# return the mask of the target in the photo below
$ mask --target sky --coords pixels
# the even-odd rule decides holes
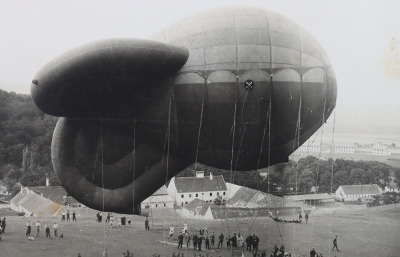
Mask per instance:
[[[255,6],[277,12],[293,20],[310,32],[320,43],[328,54],[336,74],[338,86],[338,95],[336,113],[336,122],[348,127],[353,126],[390,127],[392,131],[398,128],[397,133],[400,137],[400,7],[400,1],[394,0],[381,1],[355,0],[350,1],[338,0],[276,0],[272,1],[240,0],[145,0],[115,0],[111,1],[99,0],[82,1],[44,0],[20,0],[10,1],[0,0],[1,5],[0,12],[0,88],[7,91],[29,94],[31,81],[38,70],[49,61],[66,51],[82,44],[103,38],[120,37],[145,38],[185,17],[210,8],[233,5]]]

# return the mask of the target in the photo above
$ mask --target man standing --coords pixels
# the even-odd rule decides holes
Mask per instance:
[[[300,211],[299,214],[299,223],[302,223],[302,215]]]
[[[210,237],[211,248],[214,248],[215,239],[215,235],[213,231]]]
[[[6,218],[3,218],[2,222],[1,220],[2,233],[6,232],[5,231],[6,223]]]
[[[45,226],[45,228],[46,238],[50,238],[50,229],[48,224],[46,221]]]
[[[180,234],[178,237],[178,249],[181,248],[182,248],[183,242],[183,234]]]
[[[336,235],[333,241],[333,245],[332,252],[336,246],[337,251],[339,251],[337,244],[337,235]]]
[[[72,215],[72,219],[75,223],[77,221],[76,217],[76,213],[77,212],[73,211]]]
[[[39,221],[37,221],[35,225],[36,226],[37,234],[36,232],[36,237],[40,236],[39,235],[41,225]]]
[[[306,223],[307,225],[308,219],[308,213],[305,213],[305,217]]]
[[[193,237],[193,242],[194,250],[198,249],[197,248],[198,236],[195,234]]]
[[[310,257],[316,257],[317,255],[317,254],[314,248],[312,248],[312,250],[310,252]]]
[[[26,224],[27,228],[26,233],[26,237],[29,237],[31,232],[31,225],[29,220]]]
[[[67,211],[66,218],[67,222],[71,221],[70,220],[70,213],[68,209]]]
[[[145,222],[145,229],[148,230],[149,230],[149,222],[148,217],[146,217]]]
[[[58,239],[58,229],[59,225],[55,222],[53,226],[54,234],[55,238]]]
[[[201,251],[202,242],[203,238],[203,236],[199,236],[197,240],[197,242],[198,250]]]
[[[223,244],[224,236],[221,231],[221,234],[219,236],[219,240],[217,248],[219,248],[221,245],[221,250],[223,248]]]
[[[65,212],[63,209],[62,213],[61,222],[65,221]]]

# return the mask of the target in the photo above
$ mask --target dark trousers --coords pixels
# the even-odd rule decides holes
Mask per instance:
[[[181,241],[179,241],[178,246],[178,248],[182,248],[182,246],[183,242]]]
[[[251,244],[249,243],[247,243],[246,251],[247,249],[247,251],[251,251]]]
[[[218,248],[221,246],[222,249],[223,245],[223,241],[221,239],[218,243],[217,249]]]
[[[332,250],[333,251],[334,249],[335,247],[338,252],[339,250],[337,244],[334,244]]]
[[[46,237],[49,238],[50,238],[50,229],[48,228],[46,228],[45,232],[46,230]]]
[[[26,232],[26,236],[30,236],[31,230],[31,226],[28,226]]]

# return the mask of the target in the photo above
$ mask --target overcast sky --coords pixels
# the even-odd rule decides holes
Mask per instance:
[[[244,0],[200,0],[196,1],[184,0],[109,1],[97,0],[90,1],[24,0],[2,1],[0,12],[0,89],[29,94],[31,80],[39,69],[49,61],[65,51],[87,42],[110,37],[123,37],[146,38],[150,35],[184,17],[206,9],[229,5],[239,5],[256,6],[275,11],[292,19],[314,35],[326,51],[333,65],[337,77],[338,89],[337,112],[349,114],[354,112],[356,117],[383,123],[400,127],[400,102],[400,58],[398,54],[400,46],[400,0],[389,1],[293,0],[258,1]],[[359,113],[366,114],[362,117],[358,117]]]

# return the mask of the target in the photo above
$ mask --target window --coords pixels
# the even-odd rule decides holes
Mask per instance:
[[[164,207],[166,207],[166,203],[164,203]]]
[[[212,196],[212,193],[210,193],[210,196]]]
[[[158,206],[158,204],[155,204],[156,209]]]
[[[217,196],[219,196],[219,192],[217,192]]]
[[[193,197],[191,196],[193,195],[189,194],[189,198]]]
[[[184,198],[184,195],[182,193],[181,198]]]
[[[198,194],[196,194],[196,197],[198,197]]]
[[[186,205],[188,202],[185,202]]]
[[[183,206],[183,202],[181,202],[181,206]]]
[[[226,195],[226,192],[223,192],[223,195]]]

